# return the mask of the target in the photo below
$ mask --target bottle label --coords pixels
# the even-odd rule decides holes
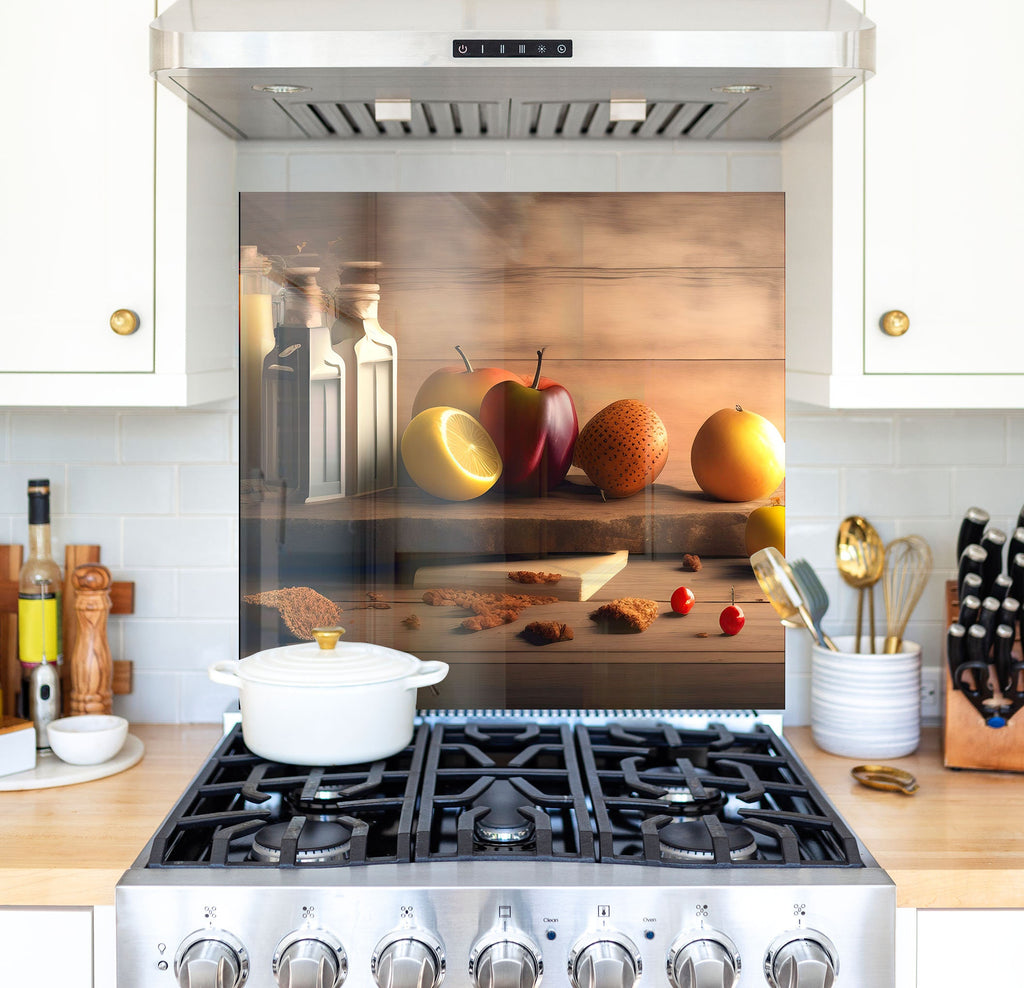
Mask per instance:
[[[18,607],[19,657],[22,664],[33,665],[41,663],[44,653],[48,662],[59,662],[63,660],[60,650],[60,611],[58,594],[42,596],[19,596]]]

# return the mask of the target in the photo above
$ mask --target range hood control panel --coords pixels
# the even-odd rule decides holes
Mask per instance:
[[[551,39],[533,40],[515,39],[493,40],[471,39],[455,39],[452,43],[452,53],[454,58],[571,58],[573,53],[573,42],[568,39]]]

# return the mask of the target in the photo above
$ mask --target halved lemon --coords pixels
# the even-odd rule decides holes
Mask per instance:
[[[412,419],[402,436],[401,449],[404,464],[412,480],[426,492],[443,499],[458,501],[473,499],[487,492],[497,482],[502,470],[501,457],[490,435],[474,417],[460,409],[447,406],[436,406],[423,410]]]

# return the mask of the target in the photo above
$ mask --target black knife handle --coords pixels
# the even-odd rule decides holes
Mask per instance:
[[[997,682],[1000,690],[1005,696],[1009,696],[1011,690],[1010,671],[1012,663],[1011,652],[1015,638],[1015,628],[1011,625],[999,624],[995,631],[994,664]]]
[[[1008,625],[1012,631],[1018,620],[1021,606],[1019,600],[1013,597],[1007,597],[1002,601],[997,621],[997,630],[999,625]]]
[[[965,513],[959,530],[957,544],[957,558],[958,561],[967,545],[978,543],[990,519],[989,513],[980,507],[969,507]],[[1022,508],[1022,516],[1024,516],[1024,508]],[[1020,524],[1024,527],[1024,520]]]
[[[948,628],[946,644],[947,654],[947,661],[954,689],[960,689],[956,676],[958,668],[966,661],[966,649],[965,645],[966,627],[960,623],[954,623]]]
[[[1007,541],[1007,534],[1000,529],[990,528],[984,534],[980,543],[988,554],[984,563],[982,576],[986,587],[991,587],[996,576],[1003,572],[1003,551]]]
[[[1019,553],[1024,553],[1024,526],[1018,526],[1012,535],[1008,545],[1006,555],[1007,571],[1014,557]]]
[[[974,596],[978,598],[979,602],[984,595],[982,592],[982,579],[980,575],[976,573],[967,573],[964,577],[962,583],[958,585],[958,599],[962,600],[967,596]]]
[[[960,591],[959,596],[962,600],[963,594],[964,580],[967,574],[972,573],[977,574],[982,580],[981,587],[984,591],[984,571],[988,553],[980,544],[969,544],[962,552],[959,559],[957,584]]]
[[[980,615],[981,603],[981,599],[973,594],[967,594],[962,598],[958,615],[957,623],[963,626],[965,629],[976,623]]]
[[[1001,601],[1008,596],[1011,596],[1010,591],[1012,587],[1012,580],[1006,573],[1000,573],[995,578],[992,584],[989,588],[989,595]]]
[[[967,635],[967,662],[958,667],[956,678],[964,692],[976,697],[986,698],[992,695],[988,673],[988,636],[984,626],[979,623],[969,627]],[[969,668],[974,676],[975,685],[973,691],[967,689],[961,677],[963,670]]]
[[[1002,605],[1000,601],[988,595],[982,602],[976,625],[984,628],[985,636],[985,655],[989,654],[993,640],[995,629],[999,621],[999,616]]]
[[[1022,506],[1018,515],[1017,523],[1016,528],[1024,528],[1024,506]]]
[[[1014,556],[1009,565],[1008,572],[1012,582],[1010,595],[1019,600],[1024,600],[1024,551]]]

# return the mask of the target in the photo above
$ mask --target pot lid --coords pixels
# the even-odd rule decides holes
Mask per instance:
[[[422,663],[417,657],[397,650],[365,642],[340,642],[332,649],[323,649],[315,642],[305,642],[258,652],[241,660],[236,673],[243,680],[273,685],[315,687],[356,686],[388,683],[401,680],[417,672]]]

